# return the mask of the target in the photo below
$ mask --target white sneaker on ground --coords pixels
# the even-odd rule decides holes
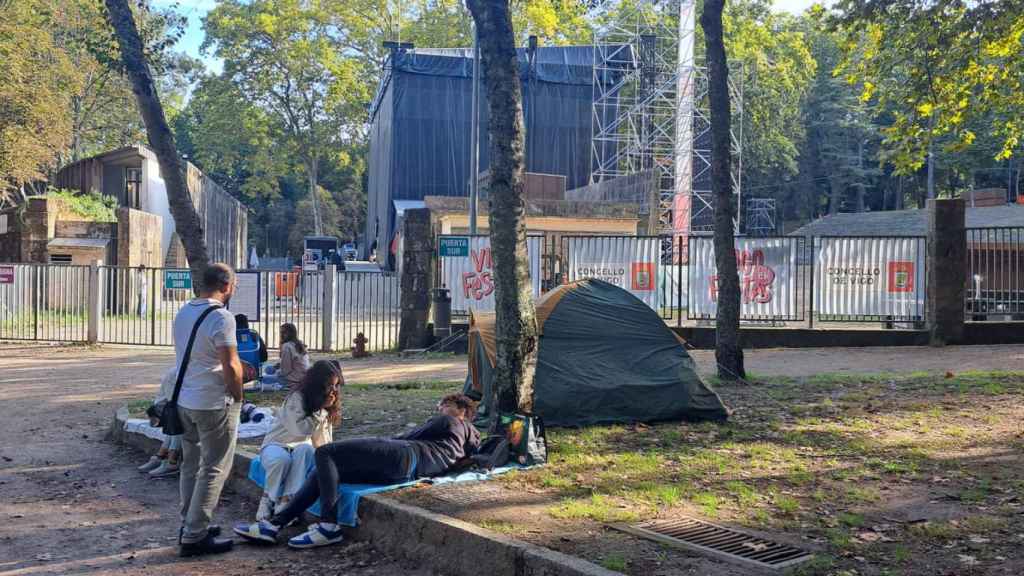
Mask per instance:
[[[141,472],[148,472],[159,467],[163,460],[153,454],[147,462],[137,467],[137,470]]]
[[[256,515],[256,520],[259,521],[266,520],[273,514],[274,510],[273,503],[268,496],[265,495],[261,497]]]
[[[326,525],[323,523],[314,523],[308,527],[308,531],[293,538],[288,541],[288,546],[297,549],[303,549],[319,547],[339,543],[343,541],[343,536],[341,528],[336,525]]]
[[[172,463],[168,460],[163,460],[159,466],[148,473],[151,478],[161,478],[171,476],[179,472],[179,467],[177,463]]]

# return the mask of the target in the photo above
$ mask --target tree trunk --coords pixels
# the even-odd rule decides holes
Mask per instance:
[[[309,180],[309,190],[314,218],[314,235],[319,236],[323,235],[323,230],[319,205],[319,200],[317,191],[318,185],[318,160],[315,156],[311,156],[307,162],[307,168]]]
[[[718,302],[716,320],[716,356],[719,377],[725,380],[745,378],[743,353],[740,342],[739,318],[740,314],[740,290],[734,240],[734,208],[731,177],[730,95],[728,88],[728,68],[724,46],[722,16],[725,0],[706,0],[700,24],[704,30],[708,71],[712,154],[711,177],[712,190],[715,198],[714,223],[714,243],[718,280]]]
[[[184,246],[189,265],[193,272],[193,287],[197,294],[201,287],[202,272],[209,262],[202,224],[188,191],[184,164],[177,152],[173,135],[169,127],[151,74],[145,59],[140,38],[127,0],[105,0],[108,20],[117,36],[124,68],[130,79],[139,110],[146,127],[149,144],[157,157],[161,174],[165,182],[170,211],[175,223],[176,231]]]
[[[519,70],[508,0],[466,0],[478,29],[483,79],[487,94],[490,169],[489,191],[490,197],[489,222],[495,286],[496,332],[496,357],[495,386],[498,410],[503,413],[533,414],[533,384],[537,352],[537,327],[528,266],[523,188],[524,176],[524,123]]]

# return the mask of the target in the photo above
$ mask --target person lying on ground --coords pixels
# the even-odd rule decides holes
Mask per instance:
[[[332,441],[333,427],[340,422],[340,388],[344,382],[340,365],[334,361],[320,360],[313,364],[298,389],[289,393],[277,412],[272,428],[265,437],[260,450],[260,460],[266,472],[265,488],[256,515],[256,520],[265,520],[275,513],[283,510],[302,486],[313,463],[315,449]]]
[[[338,485],[342,483],[383,484],[398,484],[417,478],[438,476],[446,472],[452,465],[475,452],[480,445],[480,434],[471,422],[475,414],[475,403],[463,394],[453,394],[443,398],[438,407],[438,413],[422,425],[404,434],[391,438],[357,438],[327,444],[315,450],[316,474],[309,477],[287,506],[267,519],[250,524],[242,523],[235,527],[236,534],[249,541],[275,544],[279,530],[298,518],[319,498],[321,507],[320,522],[310,525],[307,531],[289,540],[288,545],[293,548],[310,548],[342,542],[342,531],[337,523]]]

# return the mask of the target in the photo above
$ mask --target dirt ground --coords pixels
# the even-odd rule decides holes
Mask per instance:
[[[151,395],[156,379],[171,356],[165,351],[118,349],[52,348],[0,345],[0,488],[0,576],[37,574],[228,575],[277,574],[379,576],[404,575],[428,576],[429,572],[398,564],[365,545],[356,543],[314,552],[294,552],[283,547],[263,548],[241,545],[229,554],[195,560],[178,559],[175,542],[178,525],[176,480],[148,480],[134,470],[145,455],[102,441],[112,415],[125,398]],[[233,494],[225,494],[215,519],[225,528],[252,516],[252,504]]]
[[[0,491],[0,576],[30,574],[251,574],[258,570],[268,574],[351,574],[355,575],[426,574],[415,567],[401,566],[360,543],[312,553],[242,546],[226,556],[187,561],[177,559],[174,538],[178,527],[175,481],[149,481],[133,470],[144,455],[101,441],[114,410],[128,400],[153,396],[160,375],[174,359],[170,348],[53,347],[0,343]],[[762,350],[747,352],[748,371],[759,376],[798,376],[826,373],[855,374],[982,369],[1020,369],[1024,346],[947,347],[943,348]],[[364,360],[345,360],[344,365],[348,384],[388,384],[414,381],[432,383],[457,381],[465,377],[465,356],[405,359],[382,355]],[[225,527],[250,516],[252,505],[229,493],[218,510],[218,521]],[[704,372],[713,370],[713,352],[697,351],[692,354]],[[652,559],[661,553],[652,546]]]

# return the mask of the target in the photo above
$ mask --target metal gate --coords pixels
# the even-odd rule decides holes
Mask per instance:
[[[966,319],[977,321],[994,320],[1019,320],[1024,318],[1024,235],[1024,227],[992,227],[966,229],[968,271],[965,304]]]
[[[88,340],[89,267],[69,264],[2,264],[4,282],[0,284],[0,339],[19,340],[39,340],[65,342],[84,342]]]

